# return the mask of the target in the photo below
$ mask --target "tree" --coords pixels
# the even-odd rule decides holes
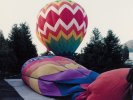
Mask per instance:
[[[124,62],[122,60],[122,45],[120,45],[120,41],[118,37],[116,37],[115,33],[114,35],[112,30],[109,30],[107,35],[104,39],[105,45],[106,46],[105,50],[106,54],[105,52],[105,57],[104,61],[105,59],[105,64],[106,66],[110,66],[110,69],[115,68],[117,67],[117,69],[119,65],[120,67]]]
[[[88,65],[85,65],[85,62],[83,56],[84,58],[84,53],[80,52],[82,53],[74,53],[73,57],[73,61],[74,60],[80,64],[86,66]]]
[[[129,50],[127,46],[125,44],[123,47],[122,54],[122,59],[124,63],[128,58],[129,60]]]
[[[31,37],[29,26],[25,23],[21,23],[20,25],[16,25],[18,24],[13,25],[11,32],[9,36],[9,39],[10,45],[13,49],[18,60],[18,66],[16,66],[16,70],[17,68],[19,73],[21,69],[21,67],[28,59],[29,59],[33,57],[36,57],[37,55],[37,51],[35,46],[32,42]]]
[[[87,44],[87,46],[83,48],[82,52],[83,50],[83,52],[80,53],[82,54],[77,54],[76,57],[75,56],[77,62],[83,65],[89,69],[95,70],[98,71],[102,68],[101,67],[99,67],[103,65],[103,61],[104,47],[103,39],[98,29],[96,27],[93,31],[93,37],[92,35],[91,40],[89,44]]]
[[[5,39],[3,35],[3,33],[0,29],[0,48],[2,48],[2,46],[5,41]]]
[[[17,59],[14,53],[12,48],[9,47],[8,40],[5,40],[4,36],[3,35],[1,31],[0,34],[0,78],[4,78],[6,75],[7,74],[15,72],[14,71],[14,66],[18,65],[17,64]]]

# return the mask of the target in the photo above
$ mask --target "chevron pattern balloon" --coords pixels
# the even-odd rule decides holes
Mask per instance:
[[[58,0],[47,5],[43,8],[41,10],[39,13],[38,17],[36,30],[37,36],[42,43],[46,46],[48,50],[52,50],[56,55],[73,54],[80,44],[84,37],[85,36],[88,24],[88,19],[86,14],[83,8],[78,4],[70,0]]]

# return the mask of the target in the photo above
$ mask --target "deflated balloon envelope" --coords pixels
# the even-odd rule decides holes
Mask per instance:
[[[73,61],[67,58],[62,57],[58,56],[45,56],[43,57],[39,57],[33,58],[29,60],[23,65],[22,72],[22,78],[26,84],[30,87],[35,91],[43,95],[48,96],[61,96],[74,95],[74,93],[76,93],[84,91],[84,90],[82,87],[83,84],[89,84],[93,82],[96,78],[98,75],[98,74],[92,71],[87,69]]]
[[[88,19],[86,14],[83,8],[78,4],[70,0],[59,0],[49,4],[42,8],[37,17],[38,18],[37,23],[36,32],[39,39],[47,48],[47,49],[52,51],[57,55],[69,55],[73,54],[80,44],[84,37],[86,33],[88,23]]]

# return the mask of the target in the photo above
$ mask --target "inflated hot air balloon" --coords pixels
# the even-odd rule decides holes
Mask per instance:
[[[83,94],[81,93],[86,91],[85,90],[84,88],[94,81],[99,74],[90,70],[89,70],[73,61],[67,58],[62,57],[58,56],[46,56],[42,57],[39,57],[33,58],[29,60],[23,65],[22,72],[22,78],[26,84],[30,87],[35,91],[40,94],[45,96],[60,97],[68,96],[72,96],[73,98],[73,100],[77,100],[73,97],[76,97],[78,95]]]
[[[52,51],[57,55],[62,55],[60,56],[68,55],[72,55],[78,47],[83,39],[86,33],[88,22],[87,16],[83,8],[78,4],[70,0],[58,0],[56,1],[51,3],[42,8],[38,15],[37,25],[36,30],[37,36],[42,43],[47,47],[47,49]]]

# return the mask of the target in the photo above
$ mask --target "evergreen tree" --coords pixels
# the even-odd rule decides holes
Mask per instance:
[[[0,34],[0,78],[2,78],[6,77],[6,75],[10,73],[14,73],[15,69],[14,71],[14,66],[18,65],[17,64],[17,59],[14,53],[12,48],[9,47],[8,40],[5,40],[4,36],[3,35],[1,31]]]
[[[2,48],[2,46],[5,41],[5,39],[3,35],[3,33],[0,29],[0,48]]]
[[[89,44],[87,44],[87,45],[84,49],[83,47],[83,52],[81,54],[77,54],[77,57],[75,57],[79,59],[78,61],[76,58],[76,61],[85,66],[89,69],[95,70],[99,71],[101,68],[100,66],[104,65],[103,64],[103,59],[102,61],[104,52],[104,46],[103,39],[98,29],[96,27],[93,31],[93,37],[92,35],[91,40]]]
[[[95,44],[96,43],[97,43],[102,40],[102,37],[100,31],[99,32],[98,28],[94,28],[93,32],[92,30],[93,36],[91,38],[91,43]]]
[[[84,57],[83,59],[84,53],[82,52],[80,53],[74,53],[73,57],[73,61],[74,60],[78,63],[85,66],[88,66],[86,65],[85,64]]]
[[[122,55],[122,61],[125,62],[128,58],[129,60],[129,50],[127,46],[125,46],[127,45],[123,46]]]
[[[106,66],[110,66],[111,69],[122,65],[120,64],[123,64],[122,57],[122,45],[120,45],[120,41],[118,37],[115,36],[115,33],[114,35],[112,30],[109,30],[107,35],[104,39],[105,45],[106,46],[105,50],[106,54],[105,53],[105,57],[104,61],[105,59],[105,64]]]
[[[36,57],[37,56],[37,52],[35,46],[32,42],[31,40],[31,36],[30,32],[29,27],[26,23],[23,23],[19,25],[15,24],[12,28],[11,32],[9,36],[10,45],[13,49],[18,60],[18,66],[16,66],[18,70],[19,73],[21,69],[21,67],[28,59],[29,59],[33,57]]]

